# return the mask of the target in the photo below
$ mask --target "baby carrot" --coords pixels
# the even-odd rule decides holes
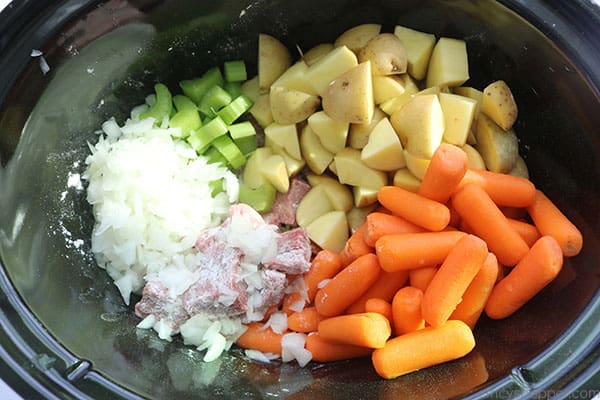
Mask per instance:
[[[475,347],[475,341],[472,332],[468,326],[461,321],[451,320],[438,327],[428,327],[399,336],[389,340],[383,348],[375,350],[372,355],[372,361],[376,371],[380,376],[386,379],[391,379],[418,370],[459,358],[469,353]]]
[[[381,237],[376,244],[376,253],[379,259],[382,269],[392,272],[400,270],[404,270],[441,264],[455,244],[466,234],[459,231],[445,231],[441,232],[429,232],[408,234],[388,235]]]
[[[371,354],[373,350],[370,348],[345,344],[331,341],[324,339],[316,332],[308,335],[306,338],[305,348],[312,353],[312,361],[323,362],[329,362],[355,358],[365,357]]]
[[[408,277],[408,272],[404,270],[389,272],[382,270],[377,279],[359,298],[346,309],[346,313],[361,313],[367,311],[365,310],[366,300],[373,298],[378,298],[390,302],[397,291],[406,284]]]
[[[346,242],[344,248],[341,252],[340,255],[342,263],[344,266],[348,265],[358,258],[362,256],[373,252],[373,248],[367,245],[364,238],[365,238],[366,222],[364,222],[350,237]]]
[[[304,277],[307,287],[307,293],[309,302],[312,302],[317,291],[319,283],[326,279],[329,279],[336,275],[343,267],[342,261],[339,255],[332,251],[328,250],[321,250],[316,254],[311,263],[311,267]]]
[[[527,209],[523,207],[517,207],[499,206],[499,208],[502,212],[507,218],[516,219],[522,219],[527,217]]]
[[[569,257],[577,255],[581,250],[583,243],[583,237],[579,230],[556,206],[541,190],[537,190],[535,198],[535,202],[527,208],[528,212],[541,235],[549,235],[555,238],[562,250],[564,256]]]
[[[421,227],[414,224],[401,217],[383,213],[373,212],[366,216],[366,229],[364,233],[364,239],[366,244],[372,247],[374,247],[377,240],[384,235],[392,234],[411,233],[424,232],[425,230]]]
[[[408,286],[399,290],[394,296],[392,304],[392,318],[395,335],[400,335],[420,329],[424,328],[425,322],[422,316],[422,307],[423,291],[414,287]]]
[[[464,221],[476,235],[485,240],[489,248],[497,257],[501,264],[510,266],[514,265],[526,254],[530,247],[527,244],[512,227],[505,216],[494,203],[487,193],[479,186],[473,184],[469,184],[464,186],[453,195],[452,200],[453,205]]]
[[[490,318],[499,319],[507,317],[515,312],[540,291],[558,275],[562,267],[563,261],[563,255],[559,243],[551,236],[542,236],[532,247],[522,260],[494,287],[485,308],[486,313]]]
[[[289,315],[287,321],[289,329],[296,332],[306,333],[313,332],[317,330],[319,321],[323,318],[319,315],[314,307],[305,307],[302,311],[293,313]]]
[[[411,222],[428,230],[435,231],[441,231],[447,226],[450,220],[450,210],[443,204],[438,202],[424,197],[399,187],[391,186],[384,186],[379,191],[377,197],[378,201],[395,215],[402,217]]]
[[[438,267],[436,265],[431,267],[426,267],[411,269],[409,272],[409,285],[417,288],[424,292],[431,281],[433,277],[437,271]]]
[[[381,271],[377,256],[371,253],[369,253],[358,258],[338,273],[322,288],[317,291],[314,302],[318,313],[323,316],[330,317],[341,314],[344,310],[357,300],[377,279]]]
[[[284,312],[289,315],[304,307],[307,302],[306,293],[297,291],[298,292],[293,292],[285,294],[282,302],[281,309]]]
[[[541,234],[535,226],[524,221],[519,220],[510,218],[508,218],[508,221],[513,228],[523,239],[527,244],[530,248],[541,236]]]
[[[236,344],[243,348],[256,350],[267,353],[271,353],[281,355],[282,348],[281,345],[281,340],[284,334],[280,334],[276,333],[270,328],[265,329],[263,323],[250,323],[246,325],[248,329],[237,339]]]
[[[453,313],[451,314],[450,319],[463,321],[473,329],[481,314],[496,282],[500,267],[494,254],[489,253],[481,268],[468,287],[462,297],[462,301],[457,306]]]
[[[494,202],[497,206],[527,207],[533,203],[536,189],[533,183],[527,179],[511,175],[484,170],[477,170],[469,169],[466,173],[459,187],[461,187],[469,183],[474,183],[482,187]]]
[[[366,313],[377,313],[382,315],[388,319],[391,324],[392,318],[392,305],[388,301],[378,298],[369,298],[365,303],[364,309]]]
[[[321,320],[318,326],[318,333],[324,339],[342,343],[371,348],[382,348],[391,335],[391,328],[389,320],[385,317],[378,313],[362,313],[354,314],[342,315]]]
[[[473,235],[467,235],[460,239],[439,268],[423,295],[422,306],[422,316],[428,324],[434,326],[439,326],[446,322],[460,301],[467,288],[480,269],[488,254],[488,250],[484,241]]]
[[[442,203],[446,203],[467,171],[468,161],[466,153],[461,149],[450,144],[442,143],[436,150],[433,155],[429,164],[417,193],[422,196]]]

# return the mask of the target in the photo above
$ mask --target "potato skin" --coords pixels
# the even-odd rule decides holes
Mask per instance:
[[[401,40],[395,35],[391,33],[383,33],[372,38],[360,52],[358,58],[360,63],[371,61],[373,75],[395,75],[405,73],[407,69],[407,57],[406,50]]]

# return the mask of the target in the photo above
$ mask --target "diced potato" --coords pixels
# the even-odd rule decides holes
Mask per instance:
[[[330,164],[329,164],[328,168],[333,174],[337,176],[337,168],[335,162],[335,156],[334,158]]]
[[[265,145],[272,149],[273,154],[278,154],[283,158],[288,176],[291,177],[296,175],[303,169],[306,164],[305,159],[298,159],[292,156],[282,147],[274,143],[269,139],[265,137]]]
[[[476,148],[484,159],[487,169],[494,172],[504,173],[508,173],[514,168],[518,155],[518,141],[515,133],[512,129],[506,132],[482,112],[478,117],[476,135],[477,143]]]
[[[348,145],[353,148],[357,149],[361,149],[367,144],[369,136],[373,129],[386,114],[377,107],[375,107],[372,119],[369,124],[350,124],[348,139]]]
[[[377,203],[377,196],[378,190],[374,189],[354,186],[353,188],[354,204],[355,207],[363,207],[371,205]]]
[[[475,100],[459,95],[444,93],[439,93],[439,99],[445,121],[445,129],[443,135],[443,140],[448,143],[460,146],[465,144],[473,123],[477,103]]]
[[[421,182],[421,180],[416,177],[408,168],[403,168],[396,171],[393,177],[393,185],[415,193],[418,192]]]
[[[250,113],[263,128],[267,126],[273,122],[273,116],[271,111],[270,98],[269,94],[264,94],[259,96],[257,100],[250,109]]]
[[[438,86],[432,86],[419,91],[412,96],[414,96],[431,95],[429,94],[438,95],[441,93],[441,88]]]
[[[346,214],[348,225],[352,234],[365,222],[367,215],[374,211],[377,206],[376,203],[372,205],[358,208],[354,207]]]
[[[388,76],[373,76],[372,80],[373,84],[373,91],[375,104],[380,104],[384,102],[393,98],[401,96],[405,91],[404,82],[406,81],[400,77],[393,75]]]
[[[441,142],[445,126],[444,116],[437,95],[422,95],[414,97],[392,115],[390,120],[402,143],[403,147],[416,157],[430,159]]]
[[[499,126],[504,130],[507,131],[513,126],[517,118],[518,111],[517,106],[511,91],[507,84],[504,81],[500,80],[490,84],[484,89],[481,107],[481,111],[489,117]]]
[[[289,190],[289,178],[284,159],[280,155],[274,154],[264,160],[264,162],[258,167],[263,176],[276,188],[278,192],[285,193]]]
[[[351,28],[342,33],[336,40],[334,44],[337,47],[342,46],[346,46],[355,53],[358,54],[367,44],[371,39],[379,34],[381,30],[381,25],[377,24],[361,24]]]
[[[481,106],[483,96],[483,92],[479,90],[472,87],[464,86],[460,86],[452,89],[452,92],[455,94],[470,98],[476,101],[477,103],[476,105],[474,119],[476,120],[479,114]]]
[[[270,97],[271,111],[275,122],[282,124],[294,124],[303,121],[316,111],[320,105],[320,98],[317,96],[283,87],[278,87],[272,86],[270,90]]]
[[[429,63],[426,82],[427,87],[436,86],[459,86],[469,79],[468,59],[465,41],[456,39],[442,37],[438,41],[433,49]]]
[[[315,186],[309,190],[299,203],[296,212],[296,220],[299,226],[306,228],[310,223],[320,216],[334,210],[324,187],[320,186]]]
[[[317,94],[313,87],[308,82],[306,79],[306,72],[308,69],[308,65],[304,61],[300,60],[289,68],[272,84],[272,87],[283,87],[312,95],[317,95]]]
[[[310,239],[320,247],[334,252],[339,253],[343,248],[349,236],[348,231],[348,225],[346,215],[343,211],[332,211],[321,216],[313,221],[305,228]]]
[[[302,58],[307,65],[310,66],[313,64],[319,59],[330,52],[334,49],[334,45],[331,43],[322,43],[313,47],[303,54]]]
[[[466,144],[461,147],[463,151],[467,154],[468,168],[478,170],[485,170],[486,168],[485,163],[483,159],[477,150],[473,146]]]
[[[431,162],[430,158],[422,158],[414,155],[405,149],[404,152],[404,156],[407,168],[414,176],[420,180],[422,180],[428,167],[430,162]]]
[[[311,170],[316,174],[322,174],[332,161],[334,156],[334,154],[325,149],[321,143],[318,137],[310,127],[308,124],[303,129],[300,135],[300,144],[302,156]]]
[[[432,34],[425,33],[401,26],[396,26],[394,32],[401,40],[406,48],[408,65],[407,70],[412,77],[418,80],[422,80],[426,77],[428,63],[435,43],[435,36]]]
[[[262,93],[268,93],[272,83],[281,76],[286,69],[291,66],[291,55],[286,46],[277,39],[270,35],[259,33],[258,52],[258,76],[259,86]]]
[[[274,122],[264,129],[265,137],[273,141],[277,145],[283,148],[293,157],[299,160],[302,159],[297,131],[295,124],[282,124]]]
[[[370,61],[373,75],[395,75],[405,73],[407,66],[407,60],[406,51],[402,42],[397,36],[391,33],[381,33],[371,39],[359,53],[358,58],[359,63]]]
[[[345,185],[341,184],[338,180],[326,175],[316,175],[312,174],[307,176],[307,179],[312,187],[319,185],[324,187],[326,193],[332,205],[335,210],[349,211],[353,205],[353,198],[350,189]]]
[[[527,179],[529,179],[529,175],[528,168],[524,159],[520,156],[518,156],[515,165],[509,174],[514,176],[521,177]]]
[[[259,98],[261,94],[259,85],[258,80],[258,76],[256,76],[241,84],[241,89],[242,93],[252,100],[254,104]]]
[[[380,104],[380,108],[388,115],[391,116],[394,112],[400,108],[409,101],[410,101],[415,94],[419,92],[419,88],[409,75],[403,75],[402,78],[404,82],[404,86],[405,90],[403,94],[388,100]]]
[[[346,72],[354,68],[359,64],[356,55],[350,49],[345,46],[333,48],[332,51],[318,59],[314,64],[310,65],[305,75],[307,80],[318,94],[323,96],[327,90],[331,82]]]
[[[374,103],[370,62],[364,62],[353,68],[340,76],[330,83],[323,95],[322,102],[323,110],[332,118],[341,122],[363,124],[371,121],[374,110]]]
[[[404,167],[405,163],[402,145],[397,135],[388,118],[383,118],[374,128],[369,137],[368,144],[361,150],[361,158],[364,163],[371,168],[382,171],[393,171]]]
[[[368,167],[360,158],[360,151],[352,148],[346,148],[334,156],[335,167],[340,183],[347,184],[353,186],[359,186],[378,190],[387,184],[387,174],[381,171],[378,171]]]
[[[252,189],[256,189],[262,185],[268,184],[268,179],[261,173],[260,166],[264,163],[266,159],[272,155],[272,150],[267,147],[260,147],[253,152],[247,160],[243,173],[242,180],[244,184]]]
[[[308,124],[312,129],[319,139],[323,147],[329,151],[329,152],[336,153],[342,150],[346,145],[349,128],[349,123],[337,121],[332,118],[324,111],[320,111],[311,115],[308,119]]]

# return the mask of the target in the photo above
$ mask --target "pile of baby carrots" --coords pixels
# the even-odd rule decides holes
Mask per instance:
[[[307,290],[288,294],[280,309],[288,314],[288,332],[307,333],[305,346],[314,361],[327,362],[370,355],[375,369],[380,376],[388,379],[464,356],[475,347],[472,330],[483,312],[491,319],[500,319],[512,315],[559,274],[565,257],[573,257],[581,251],[583,241],[581,233],[551,201],[526,178],[468,168],[466,154],[455,146],[443,144],[435,152],[417,194],[394,186],[385,186],[378,192],[379,209],[367,216],[365,222],[352,235],[340,254],[322,249],[314,258],[310,269],[303,277]],[[237,342],[239,346],[281,355],[281,339],[285,333],[275,333],[261,322],[252,324]],[[305,302],[300,312],[291,310],[298,301]]]

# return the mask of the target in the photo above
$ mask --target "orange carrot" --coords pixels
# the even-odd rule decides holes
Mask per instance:
[[[422,196],[442,203],[446,203],[456,188],[467,171],[468,161],[466,153],[458,147],[444,143],[443,142],[436,150],[433,155],[429,164],[417,193]]]
[[[467,235],[460,239],[439,268],[423,295],[422,306],[422,316],[428,324],[434,326],[439,326],[446,322],[460,301],[467,288],[480,269],[488,254],[488,250],[484,241],[473,235]]]
[[[293,313],[289,315],[287,321],[289,329],[296,332],[307,333],[316,331],[318,327],[318,324],[322,318],[316,311],[315,307],[305,307],[302,311]]]
[[[532,247],[522,260],[494,287],[485,308],[486,313],[490,318],[499,319],[507,317],[515,312],[540,291],[558,275],[562,267],[563,261],[563,256],[559,243],[551,236],[542,236]]]
[[[307,303],[306,294],[301,292],[292,292],[285,295],[282,302],[281,310],[287,314],[288,316],[293,313],[298,309]]]
[[[523,239],[527,244],[530,248],[541,236],[541,234],[535,226],[524,221],[519,220],[510,218],[508,218],[508,221],[513,228]]]
[[[312,302],[317,291],[319,283],[326,279],[329,279],[336,275],[343,267],[342,261],[339,255],[329,250],[321,250],[316,254],[311,263],[311,266],[309,270],[305,275],[305,280],[307,287],[307,291],[309,302]]]
[[[384,346],[391,334],[391,327],[388,319],[378,313],[362,313],[354,314],[342,315],[321,320],[318,326],[318,333],[322,338],[336,342],[371,348],[380,348]]]
[[[533,183],[527,179],[511,175],[484,170],[477,170],[469,169],[466,173],[458,188],[470,183],[474,183],[483,188],[497,206],[522,207],[527,207],[533,203],[536,189]]]
[[[393,272],[381,271],[377,279],[369,288],[366,292],[362,295],[346,309],[346,313],[361,313],[366,311],[365,306],[368,299],[375,298],[380,298],[390,303],[396,291],[406,284],[408,277],[408,272],[403,270]]]
[[[377,240],[384,235],[394,234],[425,232],[423,228],[412,223],[403,218],[388,214],[373,212],[366,216],[366,229],[364,233],[364,237],[365,243],[371,247],[375,246]]]
[[[476,185],[470,184],[464,186],[453,195],[452,199],[454,207],[468,226],[472,229],[474,233],[485,241],[490,249],[497,257],[501,264],[510,266],[515,264],[526,254],[530,247],[527,244],[512,227],[505,216],[494,203],[487,193],[480,187]]]
[[[424,292],[431,281],[433,277],[437,271],[438,267],[433,265],[432,267],[428,267],[416,268],[409,271],[409,285],[417,288]]]
[[[564,256],[569,257],[577,255],[581,250],[583,243],[583,237],[579,230],[556,206],[542,191],[538,190],[535,197],[535,201],[531,206],[527,208],[528,212],[541,235],[549,235],[555,238],[562,250]]]
[[[450,213],[450,220],[449,224],[447,228],[451,227],[458,228],[460,224],[461,220],[460,216],[452,205],[452,201],[449,201],[445,204],[448,206]]]
[[[450,220],[450,210],[443,204],[438,202],[424,197],[399,187],[391,186],[384,186],[379,191],[377,197],[378,201],[395,215],[402,217],[411,222],[428,230],[435,231],[441,231],[447,226]]]
[[[395,335],[400,335],[420,329],[424,328],[425,322],[422,316],[422,306],[423,292],[417,288],[408,286],[399,290],[394,296],[392,304],[392,316]]]
[[[392,319],[392,305],[388,301],[378,298],[369,298],[365,303],[365,313],[371,313],[371,312],[380,314],[387,318],[391,323]]]
[[[322,288],[317,291],[314,303],[319,314],[328,317],[332,317],[340,314],[360,297],[377,279],[381,271],[377,256],[371,253],[369,253],[358,258],[338,273]]]
[[[500,267],[494,254],[489,253],[480,270],[470,284],[463,295],[462,300],[451,315],[449,319],[454,319],[463,321],[473,329],[481,314],[496,282]]]
[[[243,348],[256,350],[267,353],[271,353],[281,355],[282,348],[281,345],[282,334],[275,333],[272,329],[268,328],[265,329],[263,323],[250,323],[246,325],[248,329],[237,339],[236,344]]]
[[[391,272],[401,270],[405,270],[422,267],[434,266],[442,263],[452,248],[466,234],[458,231],[444,231],[442,232],[429,232],[409,234],[390,235],[384,236],[377,241],[376,246],[376,253],[379,259],[382,269]]]
[[[459,358],[469,353],[475,347],[475,341],[472,332],[468,326],[461,321],[451,320],[439,327],[428,327],[399,336],[389,340],[383,348],[375,350],[372,355],[372,361],[376,371],[380,376],[386,379],[391,379],[418,370]]]
[[[365,238],[366,222],[364,222],[350,237],[347,241],[343,249],[340,254],[341,260],[343,265],[346,266],[348,265],[358,258],[362,256],[373,252],[373,248],[367,245],[364,238]]]
[[[370,348],[362,347],[334,342],[322,338],[317,332],[309,334],[306,339],[305,348],[312,353],[312,360],[319,362],[329,362],[343,360],[347,359],[364,357],[369,355],[374,351]]]
[[[507,218],[518,219],[522,219],[527,217],[527,209],[523,207],[517,207],[499,206],[500,209]]]

